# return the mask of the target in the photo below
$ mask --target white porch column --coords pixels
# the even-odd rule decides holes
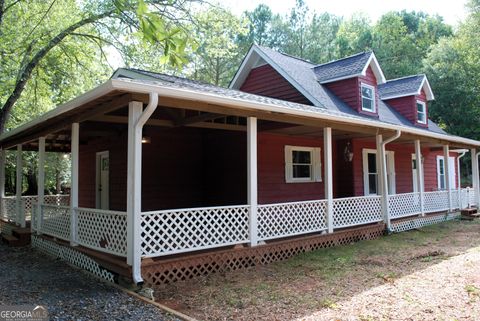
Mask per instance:
[[[332,155],[332,131],[330,127],[326,127],[323,132],[324,142],[324,181],[325,199],[327,200],[326,215],[327,221],[328,233],[333,233],[334,224],[333,219],[333,192]]]
[[[382,135],[376,135],[376,147],[377,153],[376,157],[377,169],[377,194],[381,196],[381,206],[384,222],[387,226],[389,230],[390,224],[388,209],[388,185],[386,173],[385,158],[385,149],[382,147],[383,137]]]
[[[2,200],[5,196],[5,160],[6,154],[5,150],[1,149],[0,150],[0,217],[3,217],[4,213],[2,212],[4,211],[3,204],[3,200]]]
[[[23,169],[22,148],[22,144],[17,145],[16,172],[16,211],[17,223],[21,225],[21,227],[26,227],[25,220],[25,215],[24,210],[22,204],[22,185]]]
[[[472,150],[471,148],[471,153],[472,173],[472,186],[474,190],[474,193],[475,197],[474,197],[477,208],[480,206],[479,199],[480,192],[479,189],[479,175],[478,162],[478,158],[477,153],[475,148],[473,148]]]
[[[45,174],[45,137],[39,137],[38,161],[38,175],[37,179],[38,193],[36,217],[37,227],[36,225],[37,234],[41,234],[42,214],[41,216],[42,206],[44,204]]]
[[[425,216],[424,207],[424,177],[422,159],[421,147],[420,140],[418,139],[414,141],[415,145],[415,149],[416,161],[417,184],[419,195],[420,207],[422,217],[423,216]]]
[[[141,156],[142,148],[141,144],[142,134],[135,131],[136,124],[141,116],[143,108],[142,102],[132,101],[129,105],[128,132],[128,140],[127,185],[127,263],[130,265],[136,264],[140,265],[141,261],[140,254],[141,249],[139,248],[140,242],[135,242],[135,236],[140,236],[141,202]]]
[[[79,183],[78,185],[79,175],[79,123],[73,123],[71,130],[71,178],[70,201],[71,214],[70,227],[70,243],[73,247],[77,245],[77,219],[76,210],[78,207],[78,191]]]
[[[448,144],[443,146],[444,160],[444,166],[445,184],[448,194],[448,204],[449,212],[453,211],[452,205],[451,192],[451,186],[450,177],[449,152],[449,148]]]
[[[250,206],[249,225],[250,246],[256,246],[258,243],[257,218],[258,202],[257,170],[257,117],[247,117],[247,181],[248,205]]]

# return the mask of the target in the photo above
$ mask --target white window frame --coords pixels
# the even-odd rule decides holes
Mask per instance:
[[[396,180],[394,155],[394,151],[386,151],[387,163],[387,174],[388,190],[390,195],[396,194]],[[365,196],[372,195],[379,195],[377,194],[369,194],[368,159],[368,154],[377,154],[377,149],[368,149],[364,148],[362,151],[363,163],[363,174],[364,194]],[[378,181],[378,176],[379,178],[378,172],[380,168],[378,164],[376,164],[377,170],[377,193],[380,192],[378,189],[380,185]]]
[[[418,100],[416,100],[416,104],[415,106],[417,114],[417,122],[421,124],[426,124],[427,122],[426,105],[426,103],[422,101]],[[419,112],[418,109],[418,105],[421,105],[423,108],[423,112]],[[419,117],[420,114],[423,114],[424,118],[424,121],[421,121]]]
[[[365,83],[361,83],[360,87],[361,107],[362,111],[365,111],[375,113],[376,111],[376,96],[375,87],[371,85]],[[372,90],[372,109],[365,108],[363,105],[363,98],[364,100],[363,91],[363,87],[368,88]],[[366,97],[364,98],[368,99],[370,98]]]
[[[322,182],[322,178],[321,171],[322,173],[321,164],[321,157],[320,159],[321,148],[316,147],[294,146],[289,145],[285,145],[285,179],[286,183],[299,183],[318,182]],[[293,177],[293,165],[292,155],[293,151],[307,151],[311,153],[311,166],[310,177],[306,178],[297,178]]]
[[[457,179],[457,175],[455,167],[455,157],[450,156],[448,164],[449,168],[450,181],[451,189],[455,189],[455,187]],[[437,189],[440,190],[447,190],[446,187],[446,174],[445,169],[444,167],[443,177],[443,181],[445,188],[442,189],[441,186],[442,180],[440,172],[440,160],[444,160],[444,156],[437,155]],[[444,165],[445,167],[445,161],[444,163],[443,161]]]

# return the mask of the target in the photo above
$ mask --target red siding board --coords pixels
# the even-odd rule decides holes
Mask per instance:
[[[260,95],[289,101],[303,104],[312,105],[312,103],[271,66],[267,64],[256,68],[252,69],[239,90],[246,92]]]
[[[418,118],[416,103],[417,100],[421,101],[425,103],[426,115],[428,120],[428,105],[424,91],[422,90],[420,95],[415,95],[397,98],[386,100],[386,103],[406,118],[413,124],[419,127],[428,127],[428,121],[427,124],[422,124],[417,122]]]

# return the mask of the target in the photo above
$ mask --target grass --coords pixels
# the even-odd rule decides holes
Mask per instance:
[[[423,269],[480,245],[477,235],[480,227],[480,221],[459,221],[432,225],[421,229],[382,237],[375,240],[363,241],[353,244],[304,253],[285,261],[246,270],[217,275],[208,276],[202,280],[163,288],[164,295],[182,300],[199,319],[225,319],[253,320],[253,315],[266,315],[260,319],[268,320],[268,313],[283,313],[277,319],[289,319],[296,314],[321,309],[329,309],[336,310],[340,301],[371,288],[384,284],[393,284],[404,276]],[[480,297],[480,288],[472,283],[464,287],[472,301]],[[416,302],[415,296],[407,293],[402,299],[408,303]],[[363,320],[370,320],[370,314],[358,317]],[[203,311],[208,306],[208,316],[199,311]]]

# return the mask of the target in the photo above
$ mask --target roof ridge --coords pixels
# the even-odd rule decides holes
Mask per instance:
[[[369,50],[371,51],[365,51],[361,52],[345,57],[339,59],[331,60],[331,61],[320,64],[315,65],[314,68],[315,68],[327,65],[333,63],[337,62],[351,58],[365,54],[369,53],[372,54],[373,54],[373,51]]]
[[[144,73],[149,73],[158,75],[163,76],[170,77],[182,80],[184,80],[202,85],[214,86],[217,87],[224,88],[226,87],[219,86],[206,82],[193,79],[186,77],[185,77],[174,75],[169,74],[161,72],[152,71],[136,68],[121,68],[123,69],[135,72]]]
[[[262,50],[263,49],[268,49],[285,56],[291,58],[298,60],[314,65],[316,65],[315,63],[306,59],[291,55],[278,50],[276,50],[272,48],[264,46],[261,46],[257,44],[254,45],[258,47],[258,48]]]
[[[426,77],[426,74],[422,73],[420,74],[405,76],[401,77],[392,79],[388,79],[385,84],[390,83],[388,82],[396,81],[404,79],[416,77],[421,76]]]

